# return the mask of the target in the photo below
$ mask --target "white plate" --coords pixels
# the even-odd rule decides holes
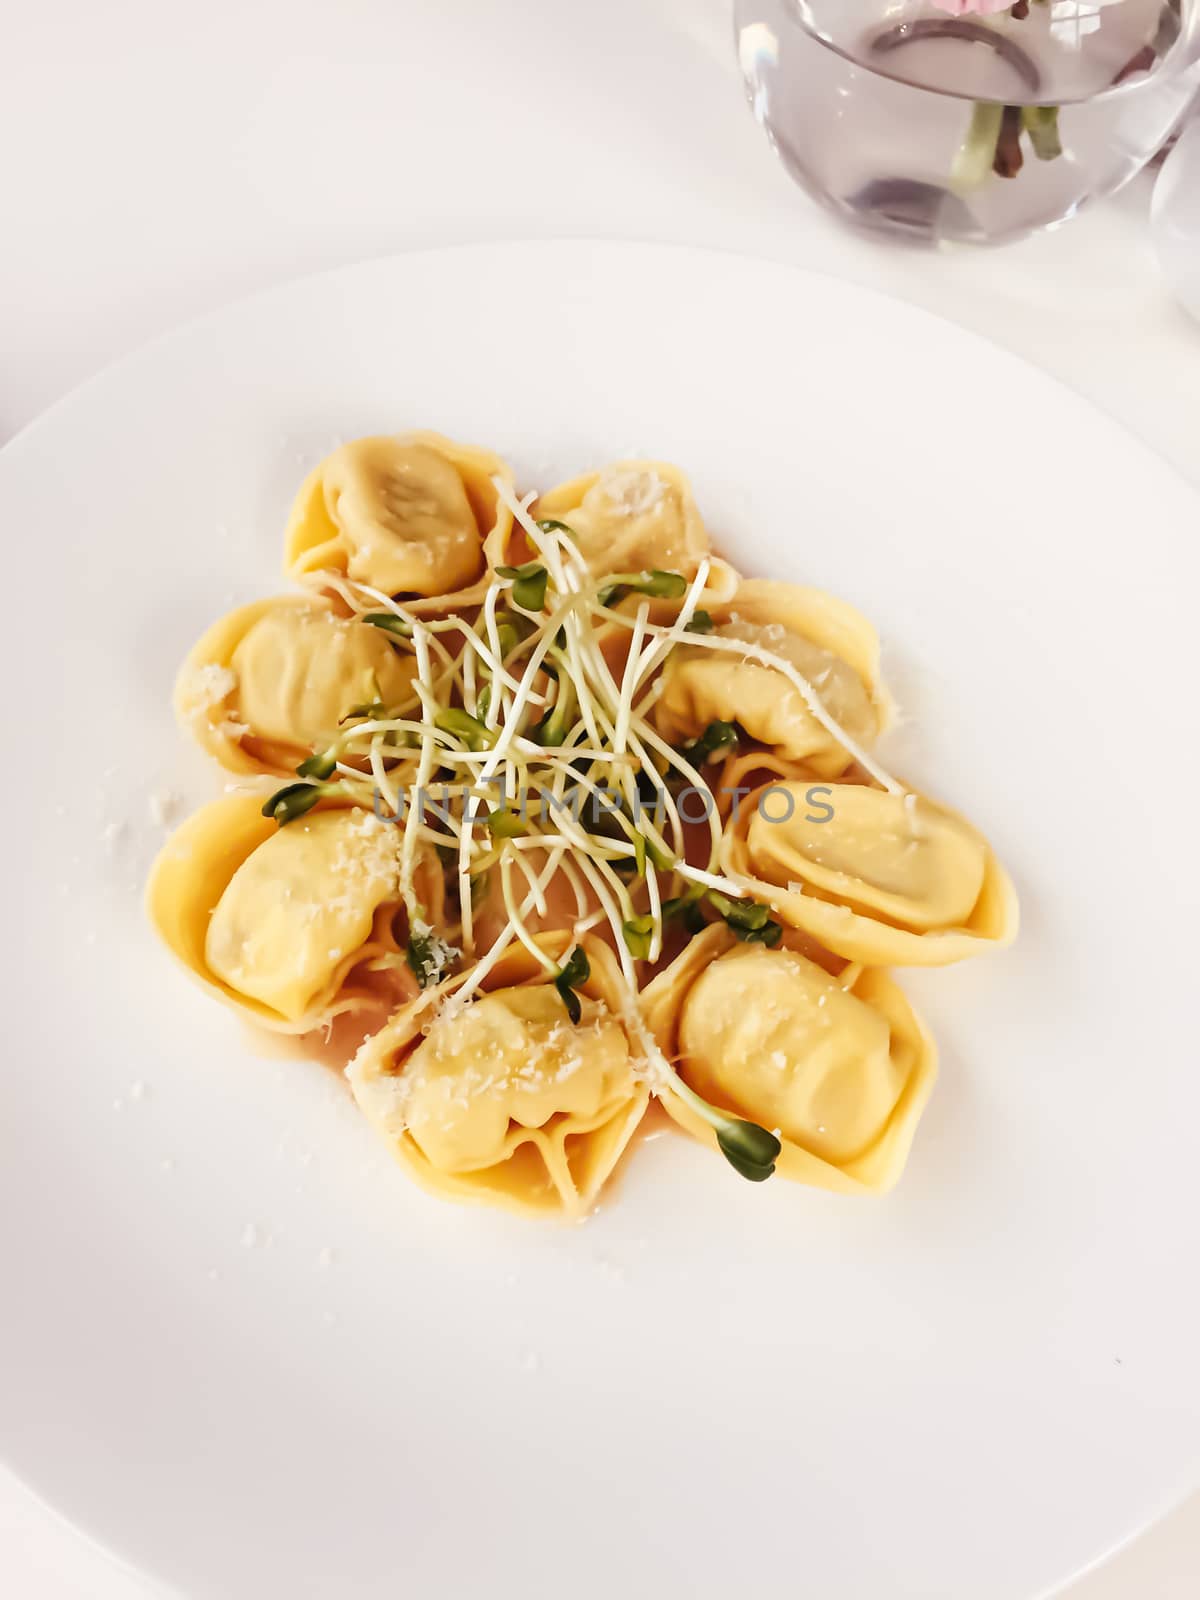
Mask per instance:
[[[300,1596],[801,1592],[835,1600],[1025,1600],[1078,1571],[1193,1484],[1198,1463],[1195,939],[1200,893],[1193,829],[1197,498],[1150,453],[1051,381],[947,324],[842,284],[736,258],[618,245],[495,246],[383,261],[292,285],[195,325],[111,370],[65,401],[0,455],[7,609],[1,640],[9,929],[2,1115],[0,1385],[5,1455],[26,1480],[92,1535],[195,1596]],[[283,515],[301,474],[339,435],[427,424],[508,452],[527,486],[632,451],[680,460],[728,553],[751,567],[829,586],[877,620],[908,726],[890,742],[889,763],[967,811],[994,836],[1022,890],[1025,932],[1010,954],[904,979],[942,1043],[942,1078],[902,1186],[884,1203],[856,1203],[784,1185],[748,1186],[695,1145],[667,1136],[639,1151],[600,1217],[563,1231],[429,1200],[394,1168],[332,1074],[268,1052],[177,972],[143,926],[139,886],[158,839],[147,797],[165,783],[197,803],[221,783],[173,728],[167,700],[174,667],[201,628],[227,606],[278,586]]]

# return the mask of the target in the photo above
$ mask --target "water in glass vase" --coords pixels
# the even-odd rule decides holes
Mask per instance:
[[[953,15],[925,0],[736,0],[738,54],[756,113],[790,172],[816,197],[852,222],[926,241],[993,242],[1059,223],[1093,197],[1111,193],[1139,169],[1168,135],[1194,94],[1198,0],[1023,0],[999,13]]]

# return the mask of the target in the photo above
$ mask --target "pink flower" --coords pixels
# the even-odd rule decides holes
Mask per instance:
[[[1014,0],[932,0],[933,5],[941,11],[957,16],[973,13],[987,15],[1011,9]]]

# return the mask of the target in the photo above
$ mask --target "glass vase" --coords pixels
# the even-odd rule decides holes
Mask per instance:
[[[737,46],[753,109],[788,171],[821,203],[855,225],[923,242],[999,243],[1062,223],[1092,200],[1113,193],[1151,158],[1181,119],[1196,92],[1200,0],[1028,0],[985,15],[976,8],[986,0],[914,0],[735,0]]]

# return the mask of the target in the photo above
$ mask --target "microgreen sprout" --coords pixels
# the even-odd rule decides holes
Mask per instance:
[[[501,566],[496,568],[497,576],[512,580],[512,597],[515,604],[525,610],[536,612],[543,610],[549,574],[545,566],[537,561],[531,561],[520,566]]]
[[[762,1182],[772,1175],[782,1147],[779,1138],[757,1124],[722,1111],[701,1097],[673,1071],[672,1075],[674,1092],[715,1130],[719,1148],[728,1162],[743,1177],[752,1182]]]
[[[485,818],[485,825],[494,838],[503,839],[518,837],[528,833],[528,824],[517,812],[508,807],[492,809]]]
[[[698,933],[707,925],[701,910],[701,904],[705,896],[705,890],[702,885],[691,884],[682,895],[662,901],[661,914],[664,922],[679,918],[688,933]]]
[[[640,960],[648,958],[650,951],[655,925],[655,919],[649,913],[626,920],[623,925],[623,934],[626,945],[633,957]]]
[[[573,540],[577,539],[576,531],[567,524],[557,519],[539,519],[536,526],[544,533],[562,532]]]
[[[306,814],[324,797],[346,792],[344,784],[335,784],[299,782],[287,785],[272,794],[260,809],[263,817],[272,817],[281,827]]]
[[[604,607],[611,607],[630,593],[638,593],[653,597],[674,599],[682,597],[687,591],[687,581],[681,574],[657,569],[652,569],[639,572],[610,574],[597,593],[597,603]]]
[[[328,779],[334,772],[340,752],[338,744],[336,743],[323,751],[315,753],[300,764],[295,770],[299,777],[318,781]]]
[[[427,988],[440,982],[447,968],[459,952],[443,940],[432,927],[419,918],[414,918],[406,949],[406,960],[422,989]]]
[[[706,609],[697,608],[685,626],[684,631],[699,634],[712,633],[714,626],[713,618]]]
[[[413,636],[413,628],[411,623],[391,612],[378,612],[363,615],[360,620],[400,639],[411,640]]]
[[[684,747],[681,753],[694,767],[701,768],[724,752],[736,750],[739,742],[739,731],[735,722],[722,720],[711,721],[697,739]]]
[[[462,741],[470,751],[477,753],[492,746],[495,742],[496,734],[481,721],[460,708],[452,707],[438,712],[434,718],[434,726],[440,730],[454,735]]]
[[[530,729],[530,736],[543,746],[555,748],[563,744],[574,720],[577,704],[577,698],[573,684],[568,676],[558,676],[558,690],[555,702],[543,718]]]
[[[577,1024],[581,1021],[582,1009],[576,989],[588,981],[590,974],[590,964],[583,948],[577,944],[554,980],[555,987],[562,999],[572,1023]]]
[[[761,943],[771,948],[778,943],[782,935],[781,925],[770,918],[768,906],[749,899],[731,899],[718,891],[709,889],[707,899],[737,938],[746,942]]]
[[[757,1124],[741,1119],[733,1119],[716,1129],[719,1147],[727,1160],[741,1176],[753,1182],[761,1182],[772,1176],[782,1146],[778,1138]]]

